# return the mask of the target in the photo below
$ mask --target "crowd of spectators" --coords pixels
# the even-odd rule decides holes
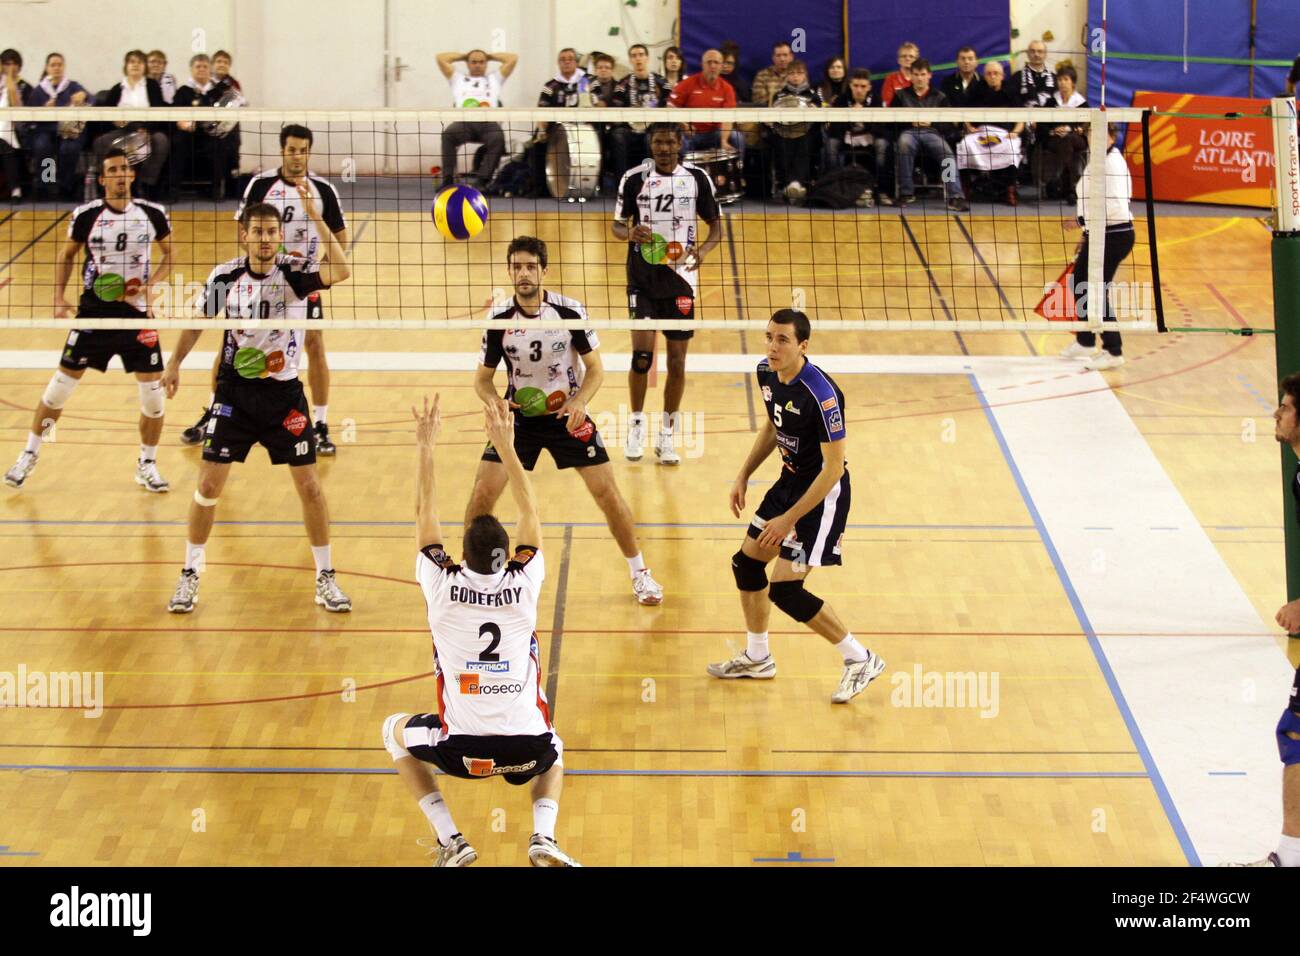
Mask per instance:
[[[168,201],[184,188],[198,188],[219,199],[235,192],[240,148],[239,126],[228,122],[194,123],[189,122],[59,121],[56,110],[68,107],[128,107],[142,109],[171,106],[221,106],[244,105],[240,82],[231,74],[232,56],[224,50],[190,57],[188,80],[179,86],[163,51],[130,50],[123,57],[121,79],[107,88],[93,93],[70,75],[65,56],[53,51],[45,57],[40,78],[34,86],[22,79],[23,58],[16,49],[0,51],[0,173],[3,177],[3,193],[11,203],[25,199],[72,201],[94,192],[96,172],[105,154],[112,148],[125,148],[137,172],[135,189],[146,198]],[[16,123],[5,119],[4,109],[11,106],[50,109],[50,122]]]

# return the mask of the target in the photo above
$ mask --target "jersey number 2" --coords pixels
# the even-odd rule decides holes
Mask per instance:
[[[479,633],[480,638],[490,636],[490,643],[479,655],[479,661],[488,662],[497,662],[501,659],[496,651],[501,639],[500,627],[491,622],[481,625]]]

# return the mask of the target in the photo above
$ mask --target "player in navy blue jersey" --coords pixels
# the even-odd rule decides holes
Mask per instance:
[[[850,506],[850,480],[847,468],[843,394],[832,379],[806,358],[811,323],[803,312],[786,309],[774,313],[766,329],[766,358],[756,369],[767,419],[732,488],[730,499],[733,514],[739,518],[744,508],[748,481],[760,465],[779,447],[782,461],[782,473],[759,505],[740,550],[732,557],[732,568],[741,596],[748,634],[747,649],[729,661],[708,665],[708,674],[722,679],[775,677],[776,667],[768,648],[768,620],[772,604],[830,641],[842,655],[845,669],[832,701],[845,704],[883,672],[885,661],[859,644],[829,605],[805,589],[804,581],[814,567],[841,565],[841,546]],[[775,558],[770,587],[766,568]]]

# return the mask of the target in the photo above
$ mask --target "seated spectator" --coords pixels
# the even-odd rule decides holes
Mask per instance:
[[[147,54],[147,77],[159,84],[166,104],[172,105],[177,88],[175,76],[166,70],[168,63],[166,55],[163,51],[156,49]]]
[[[589,90],[592,96],[592,106],[599,107],[609,107],[614,105],[617,82],[614,76],[615,62],[612,55],[604,53],[599,53],[592,58],[594,74],[590,81]]]
[[[907,41],[900,45],[897,51],[897,60],[899,69],[885,78],[881,91],[880,97],[881,105],[887,107],[892,105],[893,98],[898,90],[909,87],[911,83],[911,67],[920,55],[919,48],[915,42]]]
[[[991,121],[977,125],[965,123],[965,135],[959,143],[957,152],[959,169],[987,172],[997,195],[1013,206],[1018,204],[1016,177],[1022,156],[1021,136],[1025,124],[1006,121]],[[990,109],[1000,108],[1015,109],[1020,107],[1017,95],[1005,86],[1003,65],[995,60],[984,66],[984,85],[978,100],[970,105]]]
[[[896,176],[898,192],[897,203],[902,207],[916,202],[913,183],[915,165],[918,149],[939,164],[948,208],[955,211],[963,211],[969,208],[963,197],[959,177],[947,175],[955,155],[941,132],[945,124],[925,121],[902,124],[896,147]],[[910,86],[897,88],[890,104],[897,109],[943,109],[947,104],[944,95],[930,85],[932,76],[929,62],[921,57],[912,62],[910,72]]]
[[[648,49],[644,44],[635,44],[627,51],[633,70],[617,84],[614,101],[615,107],[638,108],[657,108],[666,106],[671,90],[662,74],[650,72],[650,57]],[[646,131],[648,124],[639,122],[635,127],[621,122],[610,129],[610,150],[607,154],[610,171],[617,182],[628,169],[650,157]]]
[[[167,201],[165,182],[161,178],[170,152],[168,124],[164,122],[152,123],[118,120],[112,123],[112,129],[96,137],[93,145],[95,169],[102,168],[105,155],[111,148],[120,148],[119,139],[124,131],[143,130],[149,134],[149,156],[139,167],[134,186],[143,189],[146,198],[157,201]],[[99,103],[100,106],[142,108],[167,106],[161,87],[157,81],[147,77],[147,55],[139,50],[131,50],[124,57],[124,79],[105,93]]]
[[[857,123],[829,123],[823,153],[823,166],[828,171],[841,168],[845,165],[845,150],[874,149],[874,133],[881,124]],[[853,71],[849,79],[847,92],[835,99],[830,105],[835,108],[867,109],[872,106],[872,86],[869,70],[858,69]],[[876,172],[874,161],[871,172]]]
[[[571,108],[581,106],[580,97],[588,91],[590,77],[578,64],[577,51],[570,47],[561,50],[557,57],[558,73],[544,84],[537,105],[542,108]],[[535,136],[526,151],[537,188],[545,194],[547,139],[550,122],[538,121]]]
[[[1039,39],[1030,43],[1027,49],[1027,62],[1018,75],[1018,96],[1021,105],[1033,107],[1048,105],[1052,96],[1056,91],[1054,74],[1046,66],[1047,50],[1045,43]]]
[[[77,168],[85,143],[85,122],[32,123],[27,133],[37,172],[33,186],[33,199],[72,199],[76,188]],[[56,52],[48,54],[42,79],[27,95],[26,102],[30,107],[86,106],[89,95],[82,85],[66,77],[64,56]],[[54,176],[52,181],[47,171],[52,169]]]
[[[751,94],[754,105],[764,107],[770,106],[773,97],[778,89],[785,84],[785,73],[793,59],[792,48],[788,42],[778,41],[772,47],[772,63],[760,70],[755,76],[751,85]]]
[[[670,90],[685,78],[685,61],[680,47],[670,46],[665,49],[662,58],[662,68],[665,81]]]
[[[722,76],[734,89],[738,104],[750,103],[751,87],[738,70],[739,56],[738,48],[729,50],[724,43]]]
[[[722,54],[717,49],[709,49],[702,54],[701,72],[687,77],[672,90],[668,102],[669,107],[690,108],[734,108],[736,104],[734,89],[721,77]],[[744,139],[731,122],[705,122],[692,124],[692,132],[686,138],[683,148],[684,152],[721,148],[727,151],[736,152],[743,158]]]
[[[225,135],[208,128],[211,124],[204,122],[178,121],[172,134],[170,171],[171,193],[175,195],[183,179],[202,176],[212,183],[212,199],[219,201],[225,198],[229,177],[239,158],[233,131]],[[211,74],[211,59],[205,54],[197,54],[190,59],[191,81],[177,90],[173,104],[177,107],[212,107],[232,86],[214,81]]]
[[[20,151],[21,147],[20,134],[25,132],[22,125],[3,119],[4,113],[0,112],[0,167],[3,171],[6,188],[12,201],[20,201],[23,195],[24,174]],[[0,53],[0,111],[8,107],[19,108],[25,105],[32,88],[21,78],[22,58],[18,51],[11,48]]]
[[[1040,178],[1044,185],[1048,198],[1059,198],[1072,202],[1076,201],[1076,186],[1087,160],[1088,145],[1086,125],[1061,124],[1040,130],[1039,146],[1036,151]],[[1057,89],[1049,106],[1063,108],[1088,108],[1088,101],[1076,90],[1077,74],[1072,64],[1060,64],[1055,73]]]
[[[846,63],[843,57],[835,56],[828,61],[825,66],[822,80],[817,89],[823,103],[829,104],[842,95],[848,92],[848,80]]]
[[[819,149],[820,123],[781,123],[771,124],[768,140],[773,153],[776,189],[785,193],[787,200],[793,203],[802,202],[806,195],[806,185],[812,181],[812,159],[815,150]],[[823,104],[820,94],[809,85],[806,63],[794,58],[787,67],[784,85],[774,93],[772,103],[789,109],[800,103],[809,108],[820,108]]]
[[[450,83],[452,106],[474,111],[502,107],[502,87],[517,65],[519,55],[512,53],[489,54],[479,48],[463,53],[451,51],[437,54],[436,59],[440,70]],[[447,185],[455,180],[458,150],[466,143],[480,143],[482,147],[475,170],[464,178],[475,188],[484,189],[492,182],[506,149],[506,140],[500,124],[482,119],[484,114],[474,113],[471,120],[453,122],[444,129],[442,136],[442,182]],[[455,64],[461,61],[466,62],[466,72],[456,71]],[[498,71],[489,72],[489,64],[494,61],[499,64]]]
[[[212,57],[213,78],[216,83],[225,83],[242,93],[242,87],[238,80],[230,75],[232,60],[231,54],[224,50],[218,50]]]
[[[965,46],[958,50],[956,55],[957,71],[944,79],[939,89],[946,97],[950,107],[963,108],[973,106],[981,94],[984,84],[977,71],[978,59],[977,52],[971,46]]]

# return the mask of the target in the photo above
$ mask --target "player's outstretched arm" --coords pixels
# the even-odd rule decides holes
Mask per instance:
[[[308,180],[304,177],[297,182],[297,189],[303,207],[317,229],[317,233],[324,239],[324,248],[320,268],[320,278],[327,287],[350,279],[351,271],[345,252],[337,237],[324,222],[319,206],[311,192]]]
[[[173,398],[179,387],[179,374],[180,368],[185,358],[194,347],[202,333],[202,329],[187,329],[182,331],[177,343],[166,364],[161,382],[167,398]]]
[[[81,243],[74,240],[68,240],[59,250],[56,260],[56,273],[54,283],[54,317],[59,318],[66,318],[72,307],[65,297],[65,292],[68,281],[73,271],[75,258]]]
[[[593,348],[581,355],[585,368],[582,385],[555,414],[557,418],[565,418],[566,428],[571,432],[576,431],[585,421],[587,414],[587,404],[603,383],[604,375],[603,361],[600,357],[598,349]]]
[[[423,410],[412,407],[413,416],[416,422],[417,460],[416,529],[417,549],[444,542],[437,512],[433,454],[441,424],[439,395],[435,393],[431,407],[427,395],[423,400]]]
[[[519,514],[515,545],[531,545],[540,549],[542,543],[540,518],[537,498],[529,476],[523,467],[514,447],[515,416],[494,403],[485,403],[485,430],[504,465]]]

